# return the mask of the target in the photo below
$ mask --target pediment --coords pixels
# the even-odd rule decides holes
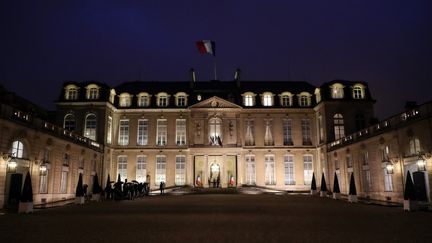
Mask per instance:
[[[242,107],[238,105],[221,98],[216,96],[212,96],[214,97],[209,98],[191,106],[190,108],[233,108],[238,109]]]

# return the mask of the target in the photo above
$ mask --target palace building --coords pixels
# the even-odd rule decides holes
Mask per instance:
[[[338,176],[342,194],[347,194],[350,175],[354,174],[359,196],[370,199],[402,202],[403,196],[404,180],[408,171],[413,174],[415,183],[428,203],[430,199],[429,179],[432,168],[429,161],[432,148],[432,103],[417,106],[380,123],[374,117],[373,102],[367,82],[335,80],[316,87],[306,82],[282,81],[199,81],[186,81],[160,82],[152,81],[126,82],[114,87],[98,82],[65,82],[56,103],[56,115],[31,122],[19,116],[18,108],[2,109],[1,123],[3,132],[0,152],[11,159],[16,158],[27,146],[26,164],[22,168],[33,171],[32,179],[35,188],[40,188],[43,183],[50,185],[42,190],[34,190],[36,200],[56,200],[73,197],[73,186],[77,173],[83,172],[88,184],[95,173],[101,174],[101,183],[109,175],[115,179],[119,174],[122,180],[148,182],[155,190],[162,181],[168,186],[213,187],[216,183],[223,187],[254,186],[287,191],[309,191],[313,172],[319,185],[323,173],[331,192],[334,175]],[[6,156],[0,166],[0,188],[4,188],[4,202],[9,194],[10,174]],[[43,179],[44,173],[38,171],[38,166],[50,164],[49,179]],[[44,153],[50,153],[50,159],[46,159]],[[66,171],[71,175],[64,179]]]

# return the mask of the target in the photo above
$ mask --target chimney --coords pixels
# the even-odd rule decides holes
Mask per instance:
[[[192,89],[194,86],[194,84],[196,81],[195,71],[192,67],[189,72],[190,74],[190,88]]]
[[[240,86],[240,75],[241,71],[238,67],[235,72],[234,79],[236,82],[237,87],[239,88]]]

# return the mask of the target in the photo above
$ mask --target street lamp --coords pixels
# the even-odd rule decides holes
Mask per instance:
[[[43,174],[47,171],[47,167],[45,163],[44,163],[40,165],[39,169],[42,174]]]
[[[419,153],[418,159],[417,161],[418,171],[426,171],[426,157],[428,156],[422,153]]]

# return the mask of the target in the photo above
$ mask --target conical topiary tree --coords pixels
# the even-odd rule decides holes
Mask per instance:
[[[349,197],[348,195],[349,202],[355,203],[356,201],[357,203],[357,195],[355,183],[354,177],[354,173],[351,173],[350,183],[349,188]]]
[[[334,178],[333,193],[333,199],[339,199],[340,197],[340,191],[338,179],[337,173],[335,171]]]
[[[313,172],[311,184],[311,195],[315,195],[317,192],[316,182],[315,177]]]
[[[320,194],[321,197],[325,197],[327,194],[327,188],[326,184],[325,177],[324,173],[322,173],[321,183]]]
[[[80,172],[77,185],[76,190],[76,196],[75,203],[78,204],[83,204],[84,202],[84,191],[83,184],[82,175]]]
[[[411,176],[411,174],[408,170],[407,172],[407,176],[404,193],[404,211],[413,211],[417,209],[416,193],[415,190],[413,182]]]
[[[100,199],[100,194],[102,191],[102,189],[99,183],[98,176],[96,172],[94,177],[93,177],[92,194],[92,200],[95,201],[99,201]]]
[[[109,173],[107,178],[106,185],[106,186],[104,190],[105,191],[105,195],[106,199],[111,199],[112,195],[112,190],[111,185],[110,176]]]
[[[33,212],[33,193],[32,188],[31,177],[29,172],[27,172],[25,179],[24,184],[20,198],[19,206],[18,211],[20,213],[29,213]]]

